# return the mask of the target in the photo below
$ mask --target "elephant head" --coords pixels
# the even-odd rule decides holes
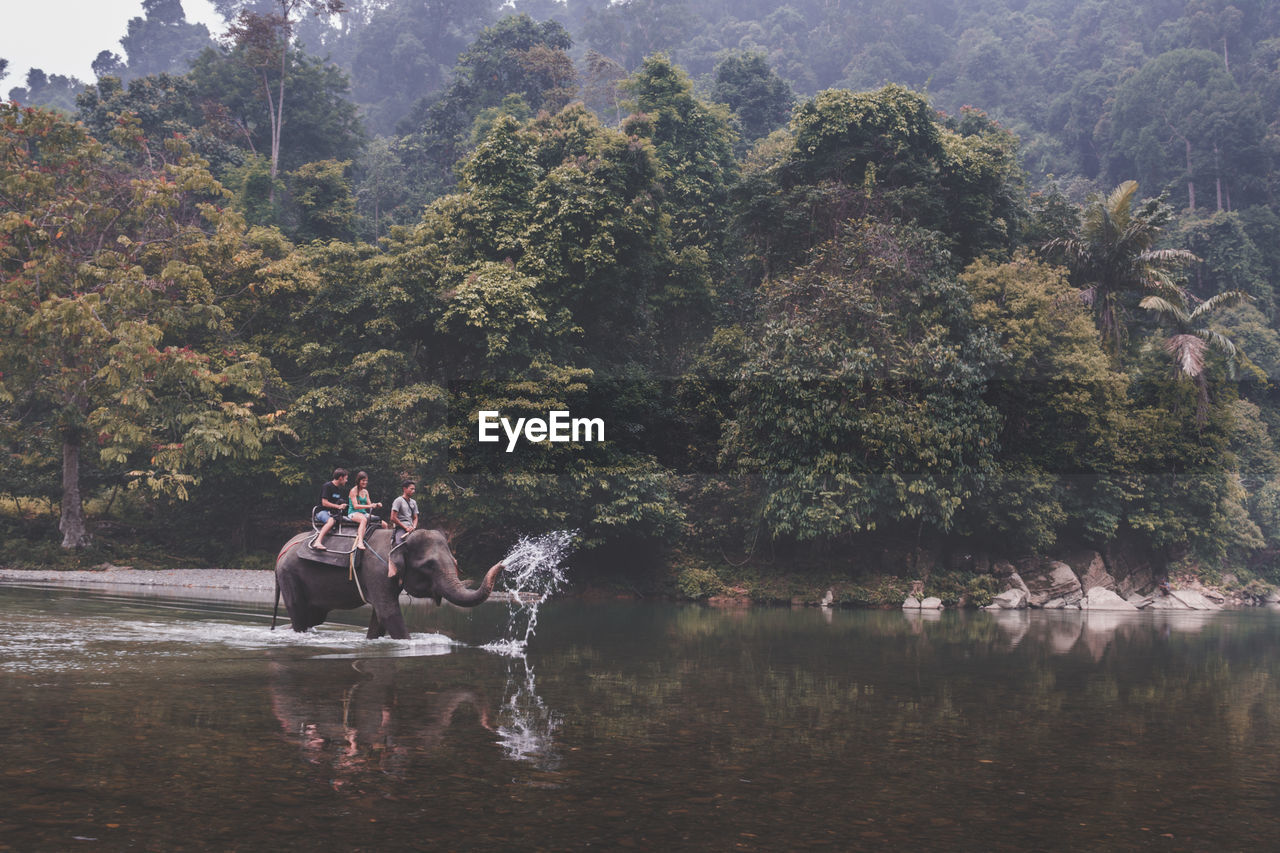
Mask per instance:
[[[402,578],[404,590],[412,597],[433,599],[437,604],[443,599],[458,606],[469,607],[481,604],[491,595],[496,579],[505,566],[500,562],[489,569],[478,587],[473,589],[463,585],[458,576],[457,564],[444,534],[440,531],[419,529],[411,532],[391,552],[390,559],[394,561]]]

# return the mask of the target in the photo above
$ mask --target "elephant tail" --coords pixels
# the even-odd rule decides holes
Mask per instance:
[[[275,577],[275,596],[272,619],[270,630],[274,631],[277,621],[281,592],[278,575]]]

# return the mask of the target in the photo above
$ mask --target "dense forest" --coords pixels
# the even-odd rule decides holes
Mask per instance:
[[[782,6],[745,0],[516,0],[215,0],[226,30],[188,23],[180,0],[143,0],[125,35],[96,55],[92,84],[30,68],[0,113],[0,521],[29,560],[53,559],[58,545],[96,559],[139,544],[205,562],[254,562],[304,523],[318,486],[336,465],[370,472],[376,499],[390,503],[403,477],[417,478],[425,516],[466,548],[491,551],[521,533],[579,530],[581,579],[701,597],[790,572],[861,578],[953,572],[977,592],[984,558],[1126,546],[1168,565],[1255,583],[1280,581],[1280,338],[1274,282],[1280,281],[1280,6],[1261,0],[908,0],[801,0]],[[605,422],[606,442],[481,444],[476,435],[482,409],[513,419],[562,410]]]

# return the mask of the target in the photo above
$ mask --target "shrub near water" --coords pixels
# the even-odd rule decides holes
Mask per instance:
[[[701,601],[725,591],[725,585],[714,569],[702,567],[692,567],[681,570],[676,579],[676,588],[681,596],[697,601]]]

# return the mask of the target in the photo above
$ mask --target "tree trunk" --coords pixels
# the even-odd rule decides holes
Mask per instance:
[[[272,124],[272,138],[271,175],[273,183],[278,173],[278,167],[280,152],[281,131],[283,122],[283,103],[285,92],[285,78],[288,67],[288,52],[290,44],[290,32],[286,25],[281,53],[280,79],[278,86],[278,94],[275,105],[275,114]]]
[[[80,455],[81,447],[78,439],[68,439],[63,442],[63,467],[61,513],[59,528],[63,535],[62,548],[85,548],[91,541],[85,526],[82,499],[80,491]]]
[[[1217,212],[1221,213],[1224,209],[1223,202],[1223,190],[1221,174],[1219,150],[1216,141],[1214,147],[1215,180],[1216,190]]]
[[[1195,189],[1192,172],[1192,152],[1190,140],[1184,140],[1186,152],[1186,161],[1188,181],[1189,205],[1189,211],[1194,212],[1196,208]]]

